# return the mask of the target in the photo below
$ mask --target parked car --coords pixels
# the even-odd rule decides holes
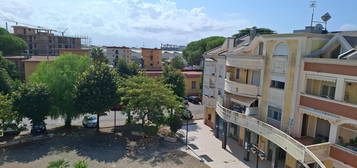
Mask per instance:
[[[183,101],[184,103],[184,105],[188,106],[189,104],[189,102],[187,98],[185,97]]]
[[[90,128],[95,128],[97,125],[97,117],[95,115],[91,115],[89,116],[85,116],[82,121],[82,125],[85,127]]]
[[[47,133],[46,124],[44,122],[37,124],[33,124],[31,130],[31,134],[34,135],[46,134]]]
[[[194,104],[199,104],[201,102],[201,98],[198,96],[189,96],[188,99],[188,101]]]
[[[191,111],[187,109],[182,112],[182,116],[181,119],[186,120],[192,120],[193,119],[193,115]]]
[[[20,124],[19,124],[15,121],[11,121],[13,122],[8,122],[3,124],[2,129],[3,127],[3,134],[4,136],[13,135],[19,135],[21,131],[27,130],[26,129],[26,125]]]

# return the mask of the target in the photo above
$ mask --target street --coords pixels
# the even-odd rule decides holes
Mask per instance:
[[[100,127],[112,127],[114,124],[114,113],[115,112],[111,111],[106,113],[108,115],[102,116],[100,118]],[[203,117],[203,105],[201,104],[195,104],[189,103],[188,109],[193,113],[194,119],[202,119]],[[64,119],[60,118],[56,119],[47,118],[45,121],[47,129],[49,129],[63,126],[64,124]],[[116,126],[125,124],[126,116],[121,111],[117,111],[116,114],[116,120],[117,118],[116,125],[118,125]],[[82,124],[83,116],[80,117],[74,120],[72,120],[72,125],[75,126],[81,126]],[[31,131],[31,124],[29,120],[24,118],[23,123],[27,125],[28,132],[30,129]],[[27,131],[22,132],[26,134]]]

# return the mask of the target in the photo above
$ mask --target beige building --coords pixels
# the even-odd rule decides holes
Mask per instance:
[[[117,59],[122,59],[126,61],[126,62],[130,62],[131,61],[132,53],[130,49],[131,48],[125,47],[109,46],[105,46],[104,49],[104,55],[107,59],[109,64],[113,65]]]
[[[247,151],[258,151],[260,159],[258,163],[270,167],[288,167],[292,168],[317,165],[321,167],[357,167],[357,105],[356,101],[357,91],[355,85],[357,86],[357,32],[344,32],[323,34],[300,31],[299,33],[255,36],[253,31],[250,35],[239,39],[228,38],[222,46],[205,53],[204,94],[205,123],[215,129],[215,136],[222,139],[222,147],[226,148],[230,143],[238,143],[246,154],[242,159],[249,160],[256,160],[257,155]],[[218,61],[223,59],[225,63],[224,78],[219,72],[223,68],[217,68]],[[223,92],[218,97],[218,88],[224,88]]]

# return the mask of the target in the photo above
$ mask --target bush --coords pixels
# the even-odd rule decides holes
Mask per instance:
[[[87,168],[88,166],[88,164],[83,160],[81,161],[77,161],[79,162],[74,163],[73,167],[76,168]]]
[[[69,168],[69,166],[70,166],[68,161],[66,161],[63,159],[59,160],[50,162],[49,163],[47,167],[48,168]]]
[[[173,134],[174,134],[182,127],[182,123],[183,124],[181,119],[180,116],[176,115],[171,115],[173,116],[169,116],[167,119],[167,123],[169,127],[170,125],[170,129]]]

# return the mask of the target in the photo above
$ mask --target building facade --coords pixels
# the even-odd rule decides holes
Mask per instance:
[[[131,48],[125,47],[108,46],[104,47],[104,55],[107,59],[109,64],[114,65],[116,59],[122,59],[126,61],[126,62],[130,62],[131,61],[131,57],[132,53],[130,49]]]
[[[231,143],[238,143],[245,153],[244,160],[255,160],[258,156],[260,163],[269,167],[288,167],[292,168],[317,165],[321,167],[357,167],[357,152],[356,148],[357,132],[357,105],[355,100],[357,95],[356,85],[357,51],[356,53],[357,37],[356,32],[345,32],[322,34],[302,32],[291,34],[280,34],[255,36],[253,31],[250,36],[246,36],[238,39],[228,38],[222,46],[205,53],[203,99],[205,115],[205,123],[215,129],[215,137],[222,139],[222,147],[224,148]],[[252,150],[260,155],[252,154]]]
[[[152,49],[148,48],[143,48],[142,47],[141,52],[143,59],[143,68],[146,69],[161,69],[162,65],[162,50],[160,49],[155,49],[157,48]]]
[[[57,56],[61,53],[59,53],[59,49],[63,48],[74,49],[81,49],[81,38],[62,36],[53,34],[51,30],[37,28],[33,28],[22,26],[13,26],[14,32],[13,34],[25,40],[28,46],[28,52],[27,54],[31,56],[33,55],[40,56]]]

